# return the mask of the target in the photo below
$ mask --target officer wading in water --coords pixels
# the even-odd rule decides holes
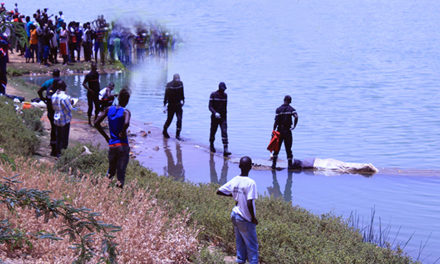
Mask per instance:
[[[180,80],[179,74],[174,74],[171,82],[167,83],[165,92],[164,101],[164,108],[168,104],[167,110],[164,110],[164,112],[168,111],[167,118],[163,128],[163,136],[166,138],[170,138],[169,134],[168,134],[167,130],[170,125],[175,113],[177,118],[176,127],[176,139],[181,140],[180,134],[182,129],[182,123],[183,111],[182,106],[183,108],[185,98],[184,97],[184,89],[183,84]]]
[[[210,151],[215,153],[216,151],[214,146],[215,136],[218,126],[220,126],[221,130],[222,140],[224,147],[224,153],[225,158],[226,157],[232,154],[228,150],[227,122],[227,94],[225,93],[226,87],[225,82],[219,82],[219,89],[210,95],[209,108],[212,114],[211,117],[210,140]]]
[[[292,130],[294,130],[297,124],[298,120],[298,115],[296,111],[290,104],[292,100],[290,96],[286,95],[284,98],[284,104],[277,108],[273,130],[277,130],[280,134],[280,140],[279,142],[280,146],[284,142],[286,152],[288,161],[288,169],[294,169],[293,158],[292,149],[291,151],[292,143]],[[278,157],[279,150],[274,152],[273,157],[272,169],[276,169],[276,165]],[[295,118],[292,129],[292,116]]]

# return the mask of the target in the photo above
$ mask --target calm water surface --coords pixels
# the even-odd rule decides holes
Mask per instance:
[[[401,226],[398,240],[404,241],[416,232],[406,250],[413,256],[417,256],[420,242],[430,238],[423,254],[425,263],[433,263],[440,255],[440,195],[438,191],[440,186],[440,94],[438,86],[440,82],[440,15],[440,1],[415,1],[409,0],[275,1],[130,1],[112,0],[90,5],[90,1],[80,1],[61,3],[53,1],[21,1],[18,6],[27,13],[48,5],[51,11],[64,10],[66,19],[89,20],[103,13],[109,18],[121,18],[134,17],[159,21],[179,33],[185,42],[167,59],[151,59],[134,69],[130,76],[123,74],[103,77],[102,82],[115,81],[118,87],[129,82],[134,93],[129,106],[135,119],[161,127],[166,117],[161,111],[165,84],[175,72],[179,72],[185,87],[186,103],[184,108],[183,137],[196,144],[206,145],[209,137],[209,119],[208,102],[209,94],[216,89],[219,81],[227,83],[230,147],[235,155],[249,154],[256,159],[267,159],[269,153],[265,150],[271,131],[275,108],[280,105],[285,94],[293,95],[293,105],[299,113],[299,124],[294,133],[294,155],[299,158],[311,157],[330,158],[353,162],[370,162],[385,172],[370,178],[353,175],[327,176],[279,172],[275,175],[267,171],[254,172],[260,192],[281,194],[291,201],[316,213],[333,212],[347,217],[354,210],[367,222],[373,207],[383,223],[392,225],[392,238]],[[205,160],[191,160],[191,153],[182,153],[186,180],[197,182],[213,182],[212,165],[207,154]],[[177,160],[177,150],[171,142],[170,153],[160,152],[161,161],[146,161],[146,165],[158,172],[166,174],[170,155]],[[66,77],[73,95],[85,98],[84,90],[79,90],[83,76]],[[390,168],[412,169],[431,171],[429,177],[422,173],[405,176]],[[238,174],[236,165],[229,164],[227,180]],[[215,157],[216,174],[221,178],[222,160]],[[174,133],[174,122],[170,130]]]

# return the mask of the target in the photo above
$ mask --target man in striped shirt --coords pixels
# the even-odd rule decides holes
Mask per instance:
[[[52,95],[52,105],[54,112],[54,122],[56,134],[56,156],[59,157],[62,149],[67,149],[68,144],[70,127],[70,123],[72,118],[72,114],[71,112],[73,109],[70,96],[66,94],[66,85],[63,80],[58,80],[56,85],[58,89],[56,93]]]
[[[298,120],[298,115],[296,111],[290,104],[292,99],[288,94],[284,98],[284,104],[277,108],[273,130],[276,130],[280,132],[280,146],[284,142],[286,152],[288,161],[288,169],[294,169],[293,162],[293,156],[291,148],[292,146],[292,130],[296,127]],[[278,151],[274,151],[273,158],[272,169],[276,169],[276,165],[279,152],[279,148]],[[292,128],[292,116],[295,118]]]

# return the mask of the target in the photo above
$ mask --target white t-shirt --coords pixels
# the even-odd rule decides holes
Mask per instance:
[[[249,211],[247,204],[247,200],[253,200],[254,215],[256,216],[255,203],[254,203],[258,196],[256,184],[254,180],[246,176],[236,176],[228,182],[219,188],[221,192],[228,195],[232,194],[233,197],[237,204],[233,209],[233,211],[241,216],[245,219],[250,222],[252,221],[252,217]]]

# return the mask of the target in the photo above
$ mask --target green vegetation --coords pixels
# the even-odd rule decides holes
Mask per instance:
[[[17,115],[13,101],[4,97],[0,97],[0,132],[0,147],[8,154],[13,154],[25,156],[32,155],[39,146],[39,141],[33,129],[42,132],[42,125],[40,119],[42,112],[38,110],[22,111]]]
[[[343,219],[330,215],[317,216],[297,207],[292,207],[290,203],[277,199],[266,197],[260,197],[256,205],[260,224],[256,227],[260,243],[260,252],[261,260],[266,263],[414,263],[411,259],[403,254],[400,249],[382,248],[374,244],[363,242],[363,238],[359,231],[349,226]],[[136,161],[130,161],[127,171],[127,181],[136,180],[141,187],[153,190],[157,199],[168,205],[170,214],[174,215],[186,210],[191,213],[191,223],[195,223],[203,229],[199,234],[199,239],[219,246],[229,253],[234,255],[235,239],[229,217],[230,211],[233,206],[233,200],[215,195],[217,185],[181,183],[165,177],[161,177],[143,167]],[[106,152],[95,147],[88,146],[94,155],[81,156],[82,146],[77,146],[67,150],[62,158],[58,161],[57,167],[65,171],[75,168],[79,175],[91,171],[96,175],[105,175],[107,168]],[[209,258],[209,254],[205,252],[203,257]]]

